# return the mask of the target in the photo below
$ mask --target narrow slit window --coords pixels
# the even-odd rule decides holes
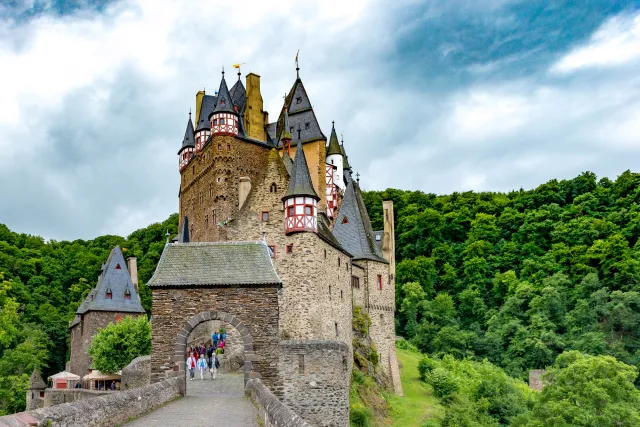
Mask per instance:
[[[293,252],[293,244],[287,244],[285,248],[286,248],[286,253],[289,254]]]
[[[382,290],[382,277],[381,275],[377,275],[377,279],[378,289],[381,290]]]

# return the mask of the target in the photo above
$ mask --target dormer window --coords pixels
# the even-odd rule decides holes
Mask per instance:
[[[301,104],[302,102],[302,97],[297,97],[296,100],[296,104]]]
[[[225,99],[223,96],[220,100],[222,106],[226,105],[225,104]]]
[[[293,133],[294,131],[294,127],[292,126],[290,126],[290,133]]]
[[[128,288],[127,290],[126,288],[124,295],[125,300],[131,300],[131,293]]]
[[[342,224],[348,224],[349,222],[348,218],[345,216],[342,221]]]
[[[117,263],[115,269],[119,269],[117,270],[121,269],[121,267],[119,263]]]
[[[310,129],[310,122],[306,122],[305,124],[305,128],[306,130]]]
[[[106,293],[106,299],[112,299],[112,292],[110,288],[107,288]]]

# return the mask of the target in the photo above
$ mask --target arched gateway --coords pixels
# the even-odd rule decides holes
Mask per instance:
[[[271,261],[269,250],[264,242],[221,242],[217,243],[175,243],[166,245],[154,275],[149,283],[152,293],[153,314],[152,325],[151,380],[155,382],[171,376],[185,376],[186,345],[189,334],[198,324],[212,320],[226,321],[238,330],[244,343],[244,372],[245,384],[251,377],[260,377],[269,388],[278,386],[278,374],[276,368],[278,360],[278,292],[282,285]]]

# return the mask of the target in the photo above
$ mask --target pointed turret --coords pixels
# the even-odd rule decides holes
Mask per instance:
[[[216,97],[204,94],[203,93],[201,104],[198,110],[198,115],[195,133],[195,144],[196,152],[200,152],[209,138],[211,133],[210,130],[210,124],[209,117],[212,113],[216,102]]]
[[[298,137],[296,151],[289,183],[287,191],[282,199],[285,207],[285,233],[305,231],[317,232],[317,203],[319,198],[313,187],[308,167],[300,138],[300,130],[298,130]]]
[[[234,108],[233,100],[227,86],[224,76],[224,71],[222,71],[222,78],[217,96],[217,102],[211,117],[211,131],[213,135],[229,135],[238,136],[238,122],[239,114],[236,108]]]
[[[195,154],[195,146],[194,131],[193,124],[191,118],[191,112],[189,112],[189,117],[186,129],[181,148],[178,153],[179,159],[179,169],[181,172]]]
[[[282,155],[282,159],[289,176],[292,174],[293,166],[293,161],[287,151],[285,151],[283,157]]]
[[[344,140],[342,139],[340,146],[341,153],[343,158],[343,170],[347,170],[351,171],[352,168],[351,167],[348,161],[348,157],[346,154],[344,147]]]
[[[292,138],[290,130],[289,119],[287,110],[287,106],[285,103],[284,110],[284,124],[282,132],[280,138],[280,142],[284,153],[290,154],[290,146]]]
[[[343,177],[343,158],[342,154],[335,129],[335,122],[332,122],[332,130],[328,146],[326,152],[326,163],[335,167],[333,174],[332,183],[342,190],[346,189],[345,188]],[[327,191],[331,190],[327,186]],[[327,177],[327,181],[329,181],[329,177]]]
[[[238,70],[238,79],[229,91],[234,107],[236,107],[239,114],[243,114],[246,102],[246,90],[241,80],[241,74]]]
[[[188,216],[184,216],[182,227],[179,236],[178,242],[181,243],[189,243],[190,241],[189,233]]]

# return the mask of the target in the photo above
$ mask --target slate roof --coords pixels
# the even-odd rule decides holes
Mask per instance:
[[[288,152],[285,151],[284,155],[282,156],[282,160],[287,171],[290,177],[293,169],[293,162]]]
[[[189,113],[189,117],[181,149],[179,150],[178,154],[184,149],[188,147],[195,147],[194,132],[193,124],[191,118],[191,113]]]
[[[301,79],[297,78],[285,99],[285,105],[287,109],[289,118],[289,130],[301,129],[301,138],[303,143],[320,139],[324,139],[326,142],[326,137],[323,133],[319,125],[311,104]],[[280,114],[277,122],[275,135],[281,135],[284,129],[284,113],[285,107],[283,107]]]
[[[219,89],[217,95],[217,100],[216,105],[213,111],[214,113],[225,112],[232,113],[236,113],[233,107],[234,102],[228,89],[224,76],[224,71],[222,77]]]
[[[99,278],[96,286],[92,289],[76,311],[78,315],[83,314],[89,311],[106,311],[117,312],[146,313],[142,307],[138,293],[132,282],[123,256],[120,247],[116,246],[111,252]],[[108,289],[111,290],[112,298],[108,299],[106,296]],[[130,299],[125,299],[125,291],[129,289]],[[76,324],[75,319],[71,325]]]
[[[29,389],[42,390],[46,389],[47,385],[43,380],[39,371],[40,370],[38,370],[34,368],[34,370],[31,375],[29,383]]]
[[[332,129],[330,138],[329,143],[327,147],[326,156],[333,155],[338,154],[336,155],[341,155],[342,153],[340,145],[338,141],[337,135],[335,129],[335,124],[336,123],[332,122]]]
[[[330,229],[329,220],[324,212],[319,212],[317,225],[318,223],[317,233],[320,238],[335,248],[341,251],[352,258],[352,254],[342,247],[336,238],[332,233]]]
[[[310,176],[306,159],[300,138],[298,138],[296,151],[287,191],[283,197],[284,200],[294,196],[307,196],[312,197],[318,200],[320,199],[314,189],[312,183]]]
[[[238,112],[243,113],[245,107],[246,101],[246,90],[240,78],[240,73],[237,73],[239,77],[237,81],[233,86],[230,91],[231,98],[234,104],[238,106]]]
[[[199,131],[205,129],[210,129],[209,117],[213,112],[216,105],[217,99],[215,96],[209,95],[204,95],[202,99],[196,130]]]
[[[189,230],[188,220],[188,216],[184,216],[182,230],[181,228],[180,233],[178,238],[178,242],[181,243],[187,243],[190,241]]]
[[[148,287],[219,286],[248,285],[281,285],[281,281],[274,268],[267,245],[263,241],[253,242],[174,243],[166,245],[153,276],[148,283]]]
[[[345,174],[347,185],[342,203],[340,207],[333,231],[334,235],[342,247],[343,247],[353,255],[354,259],[367,259],[387,263],[382,254],[381,250],[376,243],[374,234],[366,208],[359,189],[356,182],[350,177],[350,173],[346,170]],[[345,217],[347,218],[347,223],[342,223]]]
[[[267,136],[268,134],[268,139],[270,139],[273,141],[277,141],[276,132],[277,122],[273,122],[275,123],[271,123],[267,124],[266,128]]]

